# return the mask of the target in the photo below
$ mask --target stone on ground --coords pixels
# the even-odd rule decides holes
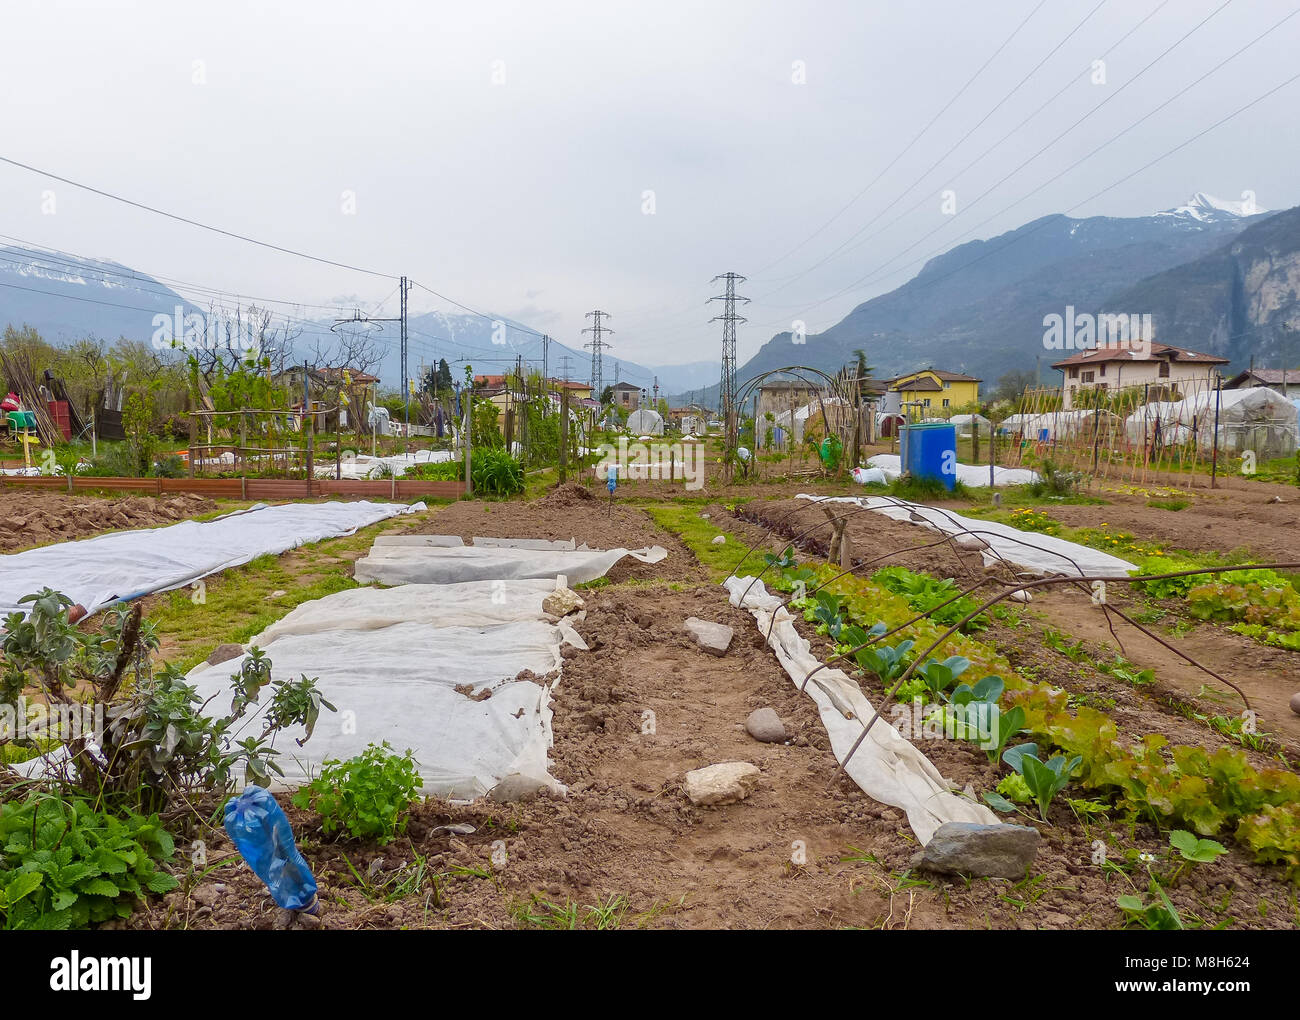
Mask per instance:
[[[1289,702],[1291,710],[1298,715],[1300,715],[1300,692],[1292,695]]]
[[[966,550],[981,550],[989,548],[988,543],[983,539],[976,535],[963,535],[956,538],[955,542],[958,547]]]
[[[725,544],[726,540],[725,535],[719,535],[712,538],[711,544],[718,545]]]
[[[517,773],[513,773],[499,781],[489,792],[488,796],[493,800],[500,803],[530,802],[540,796],[552,796],[553,787],[545,780]]]
[[[563,617],[583,607],[584,601],[577,593],[566,587],[560,587],[546,595],[542,602],[542,611],[553,616]]]
[[[750,762],[724,762],[688,772],[685,777],[684,791],[693,804],[702,806],[711,805],[715,806],[738,802],[746,798],[756,787],[761,771]]]
[[[725,655],[734,636],[734,630],[729,626],[691,617],[685,621],[685,627],[694,637],[701,649],[717,656]]]
[[[1024,826],[1003,824],[988,825],[964,822],[947,822],[940,826],[922,852],[914,858],[915,865],[928,870],[942,873],[1015,879],[1023,878],[1036,856],[1041,836],[1036,828]]]
[[[231,643],[224,643],[217,646],[206,660],[209,665],[215,665],[241,656],[245,653],[242,645]]]
[[[771,707],[764,707],[755,710],[748,717],[745,724],[746,731],[755,739],[761,742],[782,743],[787,739],[787,734],[779,715]]]

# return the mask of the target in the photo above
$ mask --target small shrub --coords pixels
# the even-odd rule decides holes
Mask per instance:
[[[509,497],[523,492],[525,487],[523,470],[518,460],[503,449],[492,449],[481,452],[474,451],[471,456],[471,475],[475,493],[482,496]]]
[[[1048,459],[1043,461],[1038,470],[1038,479],[1029,484],[1029,492],[1036,497],[1068,497],[1075,493],[1079,480],[1079,474],[1061,470],[1052,460]]]
[[[423,462],[415,464],[407,468],[403,476],[407,479],[416,479],[436,481],[459,481],[463,479],[464,473],[463,459],[439,462]]]
[[[162,478],[180,478],[186,476],[187,470],[184,462],[177,454],[167,454],[160,457],[155,463],[153,471],[154,476]]]
[[[407,810],[422,783],[410,750],[398,756],[385,741],[381,746],[371,745],[361,754],[346,761],[333,760],[325,761],[319,778],[294,794],[293,803],[297,807],[316,811],[321,817],[323,829],[327,835],[344,829],[354,839],[374,838],[382,844],[389,842],[405,829]]]

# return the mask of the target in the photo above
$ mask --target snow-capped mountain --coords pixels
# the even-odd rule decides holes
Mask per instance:
[[[1246,192],[1240,201],[1222,200],[1206,193],[1197,191],[1185,203],[1177,207],[1159,212],[1156,216],[1171,216],[1194,220],[1201,223],[1212,223],[1258,215],[1270,211],[1256,204],[1252,193]]]
[[[0,327],[32,325],[50,342],[61,343],[88,336],[111,340],[123,336],[144,341],[151,338],[153,318],[157,313],[172,317],[178,304],[187,312],[196,310],[192,304],[158,280],[110,260],[82,259],[71,255],[14,247],[0,247]]]
[[[196,294],[188,298],[155,278],[110,260],[88,259],[69,254],[14,246],[0,248],[0,329],[30,325],[47,341],[63,345],[88,336],[111,342],[119,338],[149,342],[155,332],[154,317],[162,314],[170,323],[190,313],[232,315],[239,299]],[[530,369],[540,370],[544,359],[539,333],[516,321],[458,312],[431,311],[411,314],[409,321],[408,373],[412,376],[445,358],[457,379],[467,363],[476,374],[500,374],[512,369],[518,356]],[[658,376],[661,394],[716,383],[720,365],[708,362],[657,368],[607,354],[604,363],[604,383],[630,382],[651,391]],[[271,305],[274,327],[284,328],[283,316],[289,316],[290,345],[303,353],[333,349],[340,339],[328,308]],[[382,379],[381,386],[401,387],[399,324],[388,321],[366,327],[379,361],[369,369]],[[568,346],[553,337],[547,352],[547,367],[551,376],[587,381],[592,358],[578,337]],[[368,306],[351,295],[339,300],[338,318],[347,318],[353,306]],[[392,317],[391,305],[375,314]]]

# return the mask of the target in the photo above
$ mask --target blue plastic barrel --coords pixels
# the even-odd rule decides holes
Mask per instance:
[[[903,431],[901,446],[901,469],[915,478],[933,479],[942,482],[947,489],[953,490],[956,480],[956,437],[955,426],[949,423],[924,423],[907,426]]]

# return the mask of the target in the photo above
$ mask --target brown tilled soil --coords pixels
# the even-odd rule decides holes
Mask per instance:
[[[1105,523],[1110,530],[1131,532],[1143,540],[1194,551],[1245,551],[1252,560],[1300,563],[1300,489],[1284,490],[1280,498],[1253,489],[1209,493],[1199,490],[1177,497],[1191,504],[1178,512],[1147,505],[1147,498],[1106,491],[1101,493],[1109,505],[1064,505],[1047,508],[1051,516],[1070,527],[1098,527]],[[1269,502],[1274,497],[1288,500],[1280,503]]]
[[[631,579],[698,580],[704,577],[693,557],[675,533],[661,529],[646,512],[608,499],[606,492],[570,483],[552,489],[544,498],[531,502],[459,501],[422,517],[407,533],[458,535],[467,542],[473,537],[516,538],[540,538],[554,541],[576,539],[577,543],[603,549],[621,548],[638,549],[657,545],[669,550],[668,558],[653,566],[628,558],[615,565],[608,575],[613,582]]]
[[[0,492],[0,552],[6,553],[46,544],[80,539],[108,531],[148,528],[172,523],[215,510],[217,505],[206,497],[190,494],[139,497],[99,498],[46,491],[14,488]]]
[[[604,590],[590,600],[580,629],[593,650],[569,654],[555,698],[554,775],[569,787],[568,798],[511,806],[426,801],[415,809],[406,835],[387,847],[325,840],[313,815],[290,808],[302,849],[315,868],[324,908],[318,925],[325,928],[537,927],[550,908],[577,905],[579,923],[594,925],[589,908],[623,903],[619,925],[673,928],[1065,928],[1118,926],[1115,897],[1133,891],[1124,877],[1107,876],[1092,862],[1100,839],[1113,859],[1148,851],[1164,865],[1166,839],[1144,824],[1076,819],[1066,804],[1054,804],[1037,862],[1026,881],[951,881],[910,871],[910,858],[919,848],[899,811],[873,801],[847,781],[834,782],[835,763],[811,701],[800,694],[760,640],[753,618],[727,606],[721,590],[709,585],[681,592],[643,585]],[[1185,920],[1261,928],[1294,926],[1293,890],[1275,869],[1259,868],[1235,847],[1226,857],[1182,877],[1168,892]],[[229,863],[130,918],[130,927],[253,928],[318,926],[316,920],[292,920],[271,904],[259,882],[233,858]],[[751,761],[763,771],[757,791],[741,804],[693,808],[680,790],[684,772],[716,761]],[[955,786],[989,790],[1002,772],[970,745],[938,739],[922,748]],[[724,659],[704,655],[682,632],[681,621],[693,614],[735,626],[734,644]],[[757,744],[742,729],[747,713],[766,704],[779,712],[792,738],[786,745]],[[439,880],[390,903],[374,887],[400,884],[419,857]],[[219,831],[206,836],[209,867],[233,851]],[[451,822],[472,824],[477,831],[460,837],[432,831]],[[1145,865],[1137,864],[1132,879],[1145,892]]]
[[[1004,636],[1014,648],[1025,635],[1041,646],[1043,629],[1054,629],[1071,641],[1084,640],[1090,661],[1111,660],[1117,651],[1141,667],[1154,669],[1158,683],[1139,690],[1111,679],[1087,662],[1075,664],[1071,687],[1109,697],[1116,687],[1147,702],[1172,699],[1187,709],[1209,716],[1235,716],[1245,708],[1238,694],[1158,641],[1092,604],[1089,593],[1067,585],[1036,592],[1019,632]],[[1300,718],[1290,711],[1289,699],[1300,687],[1300,653],[1268,647],[1219,625],[1180,617],[1176,602],[1159,603],[1166,616],[1156,624],[1144,624],[1147,630],[1242,689],[1258,717],[1258,729],[1272,735],[1291,758],[1300,757]],[[932,530],[864,510],[845,518],[853,556],[859,565],[883,557],[878,566],[899,565],[955,580],[964,588],[986,576],[980,554],[957,549]],[[736,515],[757,537],[767,527],[811,553],[824,556],[829,547],[830,529],[823,511],[798,500],[755,501],[736,508]],[[1151,722],[1183,742],[1199,742],[1195,735],[1209,732],[1203,725],[1185,719],[1166,705]],[[1110,602],[1130,616],[1144,608],[1125,585],[1110,585]],[[1091,510],[1111,514],[1098,519],[1130,530],[1114,507],[1063,506],[1051,508],[1052,516],[1064,519],[1066,511]],[[1173,513],[1143,508],[1147,513],[1179,517],[1191,510]],[[838,515],[850,514],[853,506],[845,504],[833,511]],[[1173,625],[1181,620],[1185,633],[1170,633]],[[1141,537],[1148,534],[1136,523],[1132,530]],[[1070,666],[1065,656],[1045,651]],[[877,567],[867,566],[861,572],[868,575]],[[998,589],[990,584],[988,598]]]
[[[579,926],[597,926],[596,907],[611,906],[620,927],[703,928],[1106,928],[1120,925],[1116,896],[1147,891],[1146,863],[1133,861],[1127,876],[1103,872],[1094,861],[1101,846],[1113,862],[1151,853],[1152,867],[1168,875],[1167,837],[1142,822],[1075,815],[1060,797],[1049,812],[1038,860],[1024,881],[942,879],[910,870],[917,844],[901,812],[869,799],[848,780],[834,780],[836,765],[812,702],[799,693],[760,638],[752,617],[729,606],[721,587],[681,580],[699,568],[688,550],[670,545],[675,584],[614,585],[587,594],[586,616],[577,625],[591,651],[569,650],[554,701],[554,775],[570,789],[567,798],[514,805],[420,803],[404,836],[386,847],[325,839],[315,815],[289,808],[301,846],[316,871],[324,906],[320,919],[293,918],[276,908],[219,831],[205,834],[208,866],[222,865],[129,919],[129,927],[252,928],[505,928],[553,925],[570,908]],[[1297,926],[1294,891],[1277,868],[1259,866],[1231,842],[1228,855],[1179,876],[1167,892],[1187,923],[1262,929]],[[1148,690],[1136,690],[1044,647],[1037,603],[1018,626],[997,623],[987,635],[1020,667],[1083,696],[1114,699],[1113,714],[1126,730],[1219,746],[1214,732],[1169,710]],[[550,504],[457,504],[429,517],[429,532],[557,538],[612,544],[585,497],[562,494]],[[752,761],[763,773],[755,793],[739,804],[709,808],[692,807],[680,788],[686,771],[720,761]],[[987,791],[1005,770],[990,765],[982,751],[962,742],[932,740],[921,747],[955,788]],[[682,630],[691,615],[730,624],[737,633],[725,658],[706,656]],[[782,746],[755,742],[742,729],[746,715],[760,705],[777,710],[792,739]],[[864,522],[861,550],[914,543],[921,530],[879,518]],[[629,517],[619,545],[667,544],[644,514],[619,506]],[[967,565],[943,549],[912,553],[911,565],[958,577]],[[764,530],[713,505],[714,522],[746,538],[758,539]],[[435,878],[410,895],[393,893],[420,860]],[[469,823],[477,831],[463,836],[433,831],[447,823]],[[825,640],[802,628],[824,659]],[[776,505],[741,508],[760,519]]]

